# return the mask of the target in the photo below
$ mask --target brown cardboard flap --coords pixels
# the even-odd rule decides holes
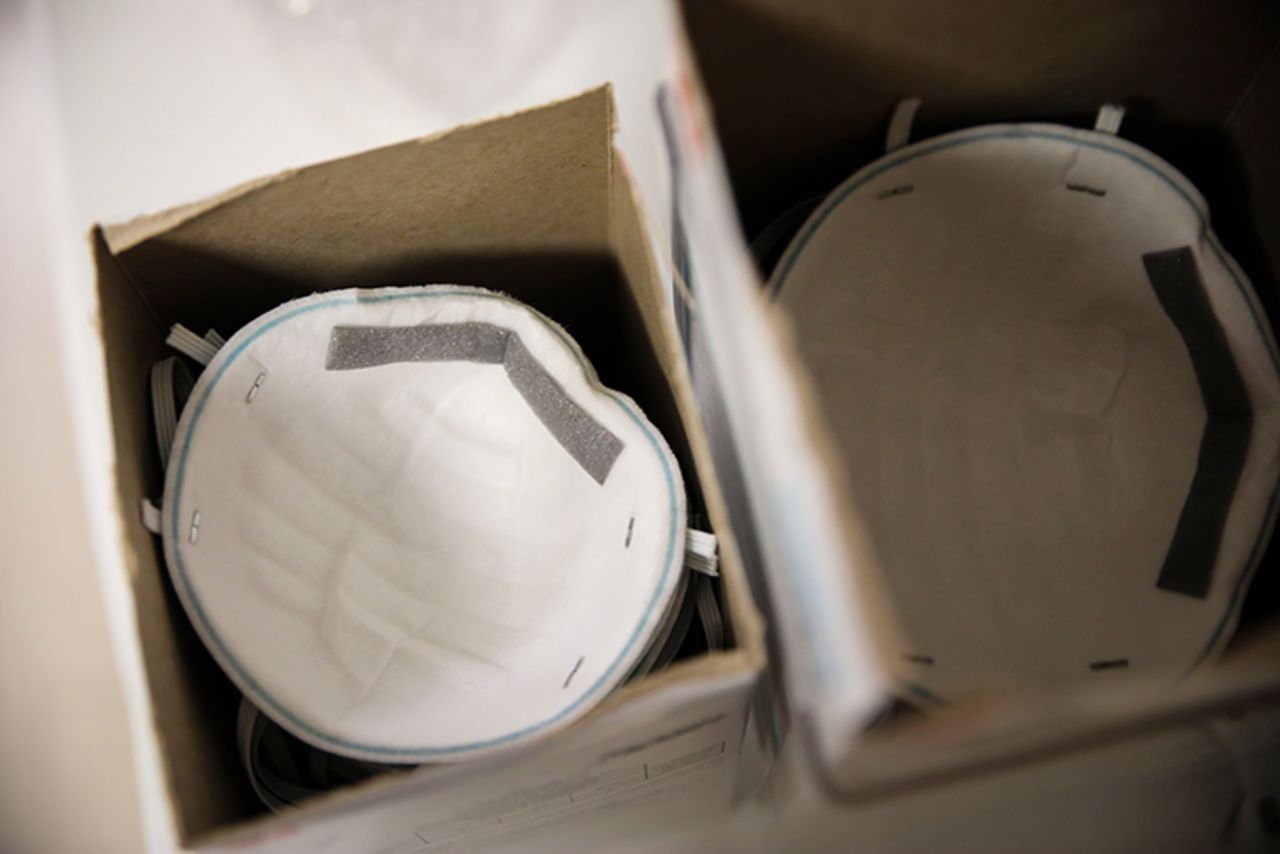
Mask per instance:
[[[246,243],[244,255],[304,262],[324,270],[324,260],[380,256],[379,250],[408,250],[420,244],[457,251],[487,246],[495,230],[520,222],[521,230],[508,236],[513,249],[523,248],[602,248],[606,238],[605,222],[598,216],[604,205],[602,178],[609,166],[612,120],[609,89],[602,87],[550,105],[250,181],[221,195],[103,229],[109,247],[119,255],[163,234],[191,248]],[[344,224],[355,218],[373,218],[381,233],[375,242],[354,244]],[[251,204],[231,221],[215,212],[234,203]],[[435,210],[455,210],[456,216],[434,216],[418,207],[430,199],[439,202]],[[264,240],[259,226],[283,227]],[[398,218],[408,207],[419,215],[410,222]],[[540,217],[529,219],[530,207],[539,208]],[[302,197],[308,202],[301,210],[295,202]]]
[[[597,256],[608,250],[607,179],[609,165],[608,94],[599,89],[561,104],[289,172],[228,193],[222,199],[196,205],[187,212],[161,214],[106,231],[136,287],[164,323],[176,322],[179,304],[213,324],[236,325],[289,298],[337,286],[422,283],[429,269],[438,281],[461,281],[471,259],[492,255],[495,244],[503,246],[507,276],[523,274],[522,266],[555,267],[564,256]],[[442,278],[450,268],[461,275]],[[234,316],[220,306],[236,306]]]

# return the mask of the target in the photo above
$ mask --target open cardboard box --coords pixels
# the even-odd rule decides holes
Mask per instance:
[[[748,702],[763,662],[760,622],[747,589],[674,328],[630,181],[613,143],[612,100],[604,88],[558,104],[266,178],[205,201],[93,232],[115,461],[119,522],[146,691],[159,749],[159,769],[178,843],[195,848],[231,846],[268,850],[414,850],[431,844],[523,839],[564,827],[587,833],[595,820],[623,827],[629,815],[650,826],[657,807],[668,821],[725,811],[740,785],[738,756],[747,726]],[[579,342],[606,385],[631,395],[668,440],[684,472],[692,512],[703,514],[720,539],[721,602],[732,632],[728,651],[708,652],[693,640],[669,670],[620,689],[581,722],[525,750],[462,766],[427,768],[405,778],[375,780],[274,818],[253,798],[234,745],[237,693],[200,644],[172,591],[159,543],[141,524],[140,501],[158,498],[163,484],[150,417],[148,370],[167,353],[163,338],[172,323],[215,328],[225,335],[284,300],[326,289],[420,283],[468,283],[507,292],[561,323]]]
[[[416,850],[431,840],[465,843],[493,832],[493,816],[516,811],[514,831],[557,824],[581,846],[592,840],[590,819],[603,819],[612,835],[678,821],[679,805],[708,816],[727,803],[731,761],[711,765],[722,734],[731,755],[761,663],[760,630],[737,557],[770,624],[777,721],[759,721],[764,740],[786,741],[825,794],[842,801],[871,799],[1211,715],[1280,696],[1279,658],[1264,629],[1277,601],[1274,578],[1259,574],[1239,644],[1226,661],[1175,691],[1134,684],[1128,690],[1012,697],[867,729],[895,697],[893,616],[856,519],[847,483],[783,321],[767,310],[745,241],[794,201],[824,192],[880,153],[888,113],[901,96],[926,99],[914,136],[999,120],[1058,120],[1084,126],[1107,100],[1130,107],[1122,134],[1172,161],[1206,192],[1219,236],[1249,274],[1273,317],[1280,246],[1280,11],[1260,0],[1219,4],[1126,2],[1055,8],[989,0],[962,8],[926,0],[908,10],[894,4],[700,0],[684,10],[704,89],[678,26],[672,33],[670,83],[656,98],[667,136],[674,218],[655,229],[670,240],[671,289],[657,283],[625,171],[609,143],[609,108],[600,93],[537,111],[271,178],[203,203],[103,231],[95,237],[119,490],[118,508],[139,641],[170,815],[185,845]],[[145,396],[145,369],[161,354],[163,329],[172,321],[232,327],[284,299],[322,287],[453,280],[509,290],[569,326],[609,383],[635,396],[676,447],[687,476],[695,466],[710,520],[722,539],[726,597],[737,635],[734,651],[685,660],[667,673],[622,690],[586,720],[541,746],[505,757],[341,793],[283,819],[257,818],[225,736],[235,698],[186,625],[135,508],[160,484]],[[628,756],[648,768],[689,771],[663,795],[628,786]],[[600,810],[565,809],[577,785],[628,796],[587,799]],[[697,391],[699,423],[670,313],[672,295]],[[649,346],[618,361],[604,355],[614,336]],[[610,319],[593,333],[577,328],[586,311]]]
[[[1141,680],[1004,695],[873,726],[899,694],[893,607],[855,507],[858,483],[849,483],[783,316],[767,303],[746,244],[794,204],[825,193],[883,152],[886,125],[899,98],[924,98],[912,138],[1000,121],[1050,121],[1088,128],[1100,104],[1119,103],[1129,107],[1121,136],[1149,148],[1181,169],[1206,195],[1217,234],[1249,276],[1275,326],[1280,247],[1280,8],[1266,2],[1033,4],[987,0],[976,4],[713,0],[682,5],[696,70],[686,70],[693,96],[677,101],[678,149],[687,235],[693,372],[716,446],[733,445],[726,482],[742,481],[749,499],[734,510],[749,558],[758,546],[760,577],[753,577],[771,625],[770,647],[782,668],[792,722],[790,738],[825,796],[846,801],[871,798],[1178,723],[1280,698],[1280,669],[1275,640],[1280,602],[1273,543],[1254,581],[1236,639],[1224,661],[1175,686]]]

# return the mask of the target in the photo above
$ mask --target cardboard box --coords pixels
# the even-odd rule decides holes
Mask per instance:
[[[275,850],[421,849],[495,842],[596,845],[695,817],[716,815],[729,799],[735,760],[743,787],[759,769],[752,749],[787,743],[795,773],[778,784],[816,792],[838,804],[873,802],[1002,768],[1008,772],[1054,756],[1204,719],[1227,707],[1280,700],[1279,658],[1262,635],[1277,589],[1262,575],[1255,586],[1254,650],[1238,648],[1224,664],[1174,692],[1134,684],[1127,691],[1022,697],[866,730],[893,699],[893,620],[830,441],[783,323],[766,311],[745,241],[794,200],[824,192],[880,153],[888,113],[900,96],[926,99],[915,136],[998,120],[1057,120],[1086,125],[1101,102],[1123,101],[1131,108],[1122,133],[1179,166],[1209,197],[1216,229],[1274,315],[1280,248],[1280,11],[1264,2],[1032,6],[996,0],[964,5],[701,0],[684,8],[698,70],[676,26],[663,84],[652,101],[668,138],[667,162],[637,171],[670,179],[670,188],[645,183],[653,232],[663,237],[655,265],[649,255],[621,159],[609,149],[607,108],[584,99],[280,176],[177,211],[103,231],[96,239],[113,427],[120,538],[129,573],[126,607],[139,631],[126,653],[145,664],[135,700],[155,715],[155,738],[140,746],[145,787],[159,780],[168,791],[146,800],[174,821],[184,845]],[[625,689],[565,734],[519,754],[335,795],[286,819],[256,819],[223,734],[231,702],[167,590],[152,542],[136,522],[136,502],[158,484],[145,397],[145,367],[162,352],[159,330],[173,320],[226,325],[311,288],[451,279],[508,289],[570,326],[586,311],[603,311],[627,341],[648,340],[675,402],[650,414],[665,431],[678,411],[710,514],[723,540],[731,523],[738,548],[726,544],[726,585],[737,631],[737,650],[682,663],[669,673]],[[769,649],[778,671],[765,674],[753,710],[764,745],[741,729],[761,658],[759,629],[741,571],[767,614]],[[706,433],[693,416],[685,354]],[[683,354],[669,316],[672,308],[686,336]],[[516,281],[536,286],[541,298],[517,291]],[[600,293],[600,266],[615,271]],[[602,341],[581,341],[594,360]],[[649,397],[621,382],[650,411]]]
[[[883,153],[885,129],[896,101],[907,96],[924,98],[913,138],[996,121],[1055,121],[1089,128],[1100,104],[1127,104],[1122,135],[1171,161],[1205,192],[1218,235],[1246,271],[1272,318],[1276,314],[1280,246],[1280,8],[1253,0],[1206,6],[1194,3],[1025,4],[988,0],[974,4],[714,0],[682,4],[693,56],[672,116],[688,262],[693,373],[716,450],[731,446],[721,478],[744,485],[735,518],[754,518],[741,539],[770,628],[769,648],[785,671],[785,714],[793,720],[787,744],[806,758],[795,785],[841,802],[863,801],[1201,718],[1234,705],[1275,702],[1280,695],[1280,667],[1272,640],[1280,599],[1273,573],[1258,574],[1236,643],[1223,663],[1177,685],[1141,681],[998,697],[872,727],[896,695],[895,617],[853,499],[859,485],[845,482],[839,450],[831,438],[784,319],[768,305],[746,243],[793,204],[822,194]],[[1275,562],[1275,544],[1261,565]]]
[[[178,844],[198,849],[412,851],[506,839],[528,845],[569,828],[578,835],[622,830],[721,814],[744,785],[739,760],[748,718],[748,702],[763,661],[760,621],[748,592],[663,288],[656,279],[651,246],[625,167],[612,143],[613,118],[610,92],[602,88],[554,105],[266,178],[201,202],[95,231],[92,235],[111,422],[119,535],[128,577],[125,603],[137,628],[126,653],[140,658],[145,684],[129,698],[151,710],[157,761],[139,769],[160,779],[142,789],[166,795],[156,808],[170,818]],[[668,439],[684,472],[692,508],[703,511],[721,542],[722,600],[733,639],[730,650],[691,655],[656,676],[622,687],[580,723],[527,749],[468,765],[425,769],[404,779],[380,779],[321,799],[283,816],[271,816],[253,799],[234,747],[237,693],[202,647],[173,594],[158,541],[142,526],[138,506],[163,488],[148,400],[148,368],[167,353],[163,337],[175,321],[228,334],[277,303],[315,291],[344,287],[462,282],[505,291],[557,320],[575,336],[605,384],[631,395]]]

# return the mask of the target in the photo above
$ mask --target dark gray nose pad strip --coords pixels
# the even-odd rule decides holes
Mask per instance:
[[[510,381],[555,440],[598,483],[603,485],[625,444],[568,397],[558,383],[526,348],[517,332],[492,324],[479,322],[393,327],[359,326],[335,326],[332,330],[325,364],[326,370],[345,371],[409,362],[468,362],[502,365]]]
[[[1212,308],[1191,249],[1184,247],[1142,255],[1143,264],[1159,301],[1184,340],[1196,375],[1206,412],[1196,471],[1157,582],[1157,588],[1198,598],[1206,598],[1231,503],[1247,458],[1252,430],[1252,410],[1249,396],[1220,323]]]

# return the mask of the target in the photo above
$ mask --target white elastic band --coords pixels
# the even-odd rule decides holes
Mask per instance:
[[[686,574],[682,574],[678,588],[662,621],[655,633],[649,647],[634,666],[628,679],[633,680],[642,678],[661,667],[660,660],[674,656],[674,652],[683,641],[684,632],[677,629],[684,614],[689,611],[689,596],[688,589],[693,579]]]
[[[1123,106],[1111,104],[1104,104],[1099,110],[1096,119],[1094,129],[1099,132],[1115,135],[1119,131],[1125,112]]]
[[[150,385],[153,421],[160,460],[163,466],[167,466],[176,434],[177,424],[183,408],[194,386],[194,380],[184,360],[175,356],[156,363],[151,370]]]
[[[909,142],[913,123],[917,112],[922,102],[921,98],[910,98],[899,101],[895,107],[887,130],[885,148],[888,153],[904,146]]]
[[[143,524],[153,534],[161,534],[161,514],[159,508],[147,498],[141,499],[141,511]]]
[[[281,812],[340,787],[355,784],[381,774],[402,774],[412,770],[413,766],[375,763],[335,756],[310,747],[306,752],[306,762],[294,762],[288,742],[291,738],[246,700],[242,699],[237,718],[237,740],[240,757],[255,793],[263,803],[275,812]]]
[[[218,347],[205,338],[197,335],[193,332],[180,324],[174,324],[166,341],[168,345],[203,365],[207,365],[217,353]]]
[[[708,576],[714,577],[718,576],[718,547],[717,540],[714,534],[689,528],[687,532],[685,550],[685,565],[690,569]]]
[[[174,393],[173,375],[179,360],[175,357],[171,357],[155,364],[150,372],[150,384],[153,418],[158,449],[162,465],[166,467],[175,436],[178,416]]]
[[[699,579],[696,602],[699,615],[708,647],[712,651],[719,650],[724,647],[724,626],[717,598],[713,584],[709,578]]]
[[[216,348],[220,349],[226,342],[224,338],[214,329],[209,329],[204,336],[205,340]]]

